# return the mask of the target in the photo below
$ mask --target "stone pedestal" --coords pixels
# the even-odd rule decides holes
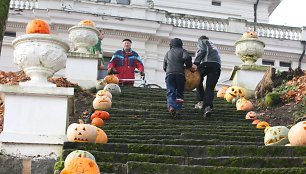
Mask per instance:
[[[232,85],[234,86],[238,86],[243,87],[248,90],[248,95],[250,96],[254,96],[254,92],[257,85],[262,79],[266,71],[268,70],[269,66],[253,65],[242,65],[240,66],[235,66],[233,70],[231,75],[230,80],[232,80]]]
[[[92,88],[90,87],[95,87],[97,82],[98,68],[99,55],[89,54],[78,53],[74,52],[70,52],[68,55],[66,63],[65,77],[70,81],[74,83],[78,83],[82,88],[87,89]]]
[[[12,86],[13,85],[0,85],[0,92],[4,93],[4,104],[5,106],[3,131],[0,135],[1,149],[2,153],[17,156],[47,156],[56,158],[60,156],[63,143],[66,139],[66,135],[65,135],[68,119],[69,108],[73,107],[68,104],[68,100],[74,95],[74,88],[46,87]]]

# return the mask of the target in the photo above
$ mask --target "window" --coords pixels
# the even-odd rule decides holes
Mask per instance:
[[[110,0],[97,0],[97,2],[101,2],[110,3],[112,1]]]
[[[4,34],[4,36],[15,37],[16,37],[16,32],[10,32],[6,31]]]
[[[213,6],[221,6],[221,2],[219,1],[215,1],[213,0],[212,3]]]
[[[287,62],[280,62],[280,67],[291,67],[291,63]]]
[[[274,61],[270,60],[262,60],[262,65],[270,65],[274,66]]]
[[[117,2],[117,4],[129,5],[130,4],[130,0],[116,0]]]

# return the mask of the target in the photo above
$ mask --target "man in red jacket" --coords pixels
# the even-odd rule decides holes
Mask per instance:
[[[131,48],[132,41],[129,39],[125,39],[122,41],[123,45],[123,49],[119,50],[116,51],[113,55],[108,65],[108,73],[111,74],[117,74],[118,79],[119,77],[119,84],[133,86],[134,84],[134,80],[120,80],[121,79],[135,79],[135,69],[137,68],[140,72],[141,76],[144,76],[144,67],[142,61],[139,56],[137,52],[133,51]]]

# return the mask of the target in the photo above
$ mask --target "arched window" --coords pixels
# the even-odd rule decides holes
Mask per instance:
[[[116,0],[117,2],[117,4],[130,5],[130,0]]]

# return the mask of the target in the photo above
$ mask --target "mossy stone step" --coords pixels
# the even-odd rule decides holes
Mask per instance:
[[[226,174],[267,174],[302,174],[306,173],[306,169],[305,167],[287,168],[250,168],[232,167],[228,167],[220,166],[222,167],[210,166],[205,166],[193,165],[195,166],[186,165],[168,164],[141,162],[127,162],[126,166],[128,171],[127,174],[153,174],[151,173],[158,174],[221,174],[219,173]]]

